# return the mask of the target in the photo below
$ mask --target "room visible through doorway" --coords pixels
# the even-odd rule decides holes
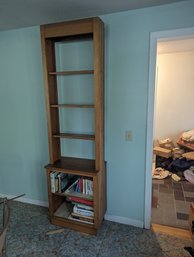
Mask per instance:
[[[194,66],[194,38],[175,40],[162,42],[158,42],[157,47],[157,74],[155,100],[153,156],[152,183],[152,223],[187,229],[188,229],[189,210],[191,202],[194,202],[194,154],[192,155],[194,148],[194,119],[190,118],[194,116],[193,100],[194,98],[194,78],[193,74]],[[190,135],[188,131],[193,132],[193,140],[190,136],[187,142],[191,143],[189,148],[188,145],[180,144],[180,141],[184,135]],[[187,138],[184,137],[184,143]]]
[[[181,181],[181,184],[170,176],[166,177],[165,180],[158,179],[156,182],[152,189],[152,171],[153,159],[155,164],[157,158],[157,166],[160,161],[160,156],[156,158],[153,158],[153,142],[158,143],[158,139],[164,140],[168,138],[175,144],[173,148],[176,148],[177,144],[177,140],[182,132],[192,129],[194,126],[194,124],[189,125],[189,128],[185,128],[183,129],[179,127],[181,131],[176,133],[171,131],[173,121],[170,104],[167,109],[167,104],[165,104],[165,108],[168,110],[163,113],[171,113],[171,122],[163,122],[163,127],[169,127],[170,134],[158,134],[155,140],[155,129],[153,133],[154,117],[154,105],[158,104],[155,98],[155,88],[157,96],[157,88],[154,87],[157,81],[156,62],[156,47],[159,42],[163,42],[163,46],[168,41],[175,43],[179,42],[177,40],[189,39],[194,38],[194,28],[187,28],[183,29],[168,31],[155,32],[151,33],[150,42],[150,60],[148,100],[147,134],[146,161],[146,170],[145,193],[145,228],[150,228],[151,222],[151,210],[152,203],[156,210],[160,204],[159,199],[155,199],[155,202],[152,202],[152,190],[158,193],[160,193],[164,196],[165,193],[174,197],[173,201],[182,201],[182,205],[187,206],[189,205],[190,201],[194,198],[192,190],[193,190],[194,186],[189,184],[191,182],[184,180],[187,185],[183,185],[183,181]],[[188,215],[182,208],[180,205],[176,208],[179,209],[177,213],[175,208],[174,217],[182,221],[187,219]],[[172,102],[177,102],[175,89],[171,95]],[[179,186],[182,190],[182,200],[178,199],[180,194],[177,191]],[[166,71],[172,75],[174,66],[173,68],[172,64]],[[170,203],[171,199],[165,200],[161,200],[161,201]],[[183,85],[183,87],[189,81],[187,80]],[[190,48],[187,52],[192,52]],[[188,117],[188,113],[184,116]],[[174,220],[172,216],[170,220]],[[181,115],[179,111],[179,118]],[[194,77],[192,81],[194,83]],[[182,224],[180,227],[184,227]],[[184,44],[181,44],[182,47]],[[153,220],[153,214],[152,217]]]

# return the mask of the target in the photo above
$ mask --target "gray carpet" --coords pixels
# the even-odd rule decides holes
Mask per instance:
[[[11,214],[7,239],[7,253],[8,257],[83,257],[156,257],[187,257],[191,255],[184,250],[184,246],[190,246],[191,242],[174,237],[161,234],[155,234],[148,230],[143,229],[107,221],[104,221],[97,236],[93,236],[73,231],[74,230],[65,229],[63,233],[51,235],[46,235],[45,233],[50,230],[58,228],[49,223],[47,212],[47,208],[37,206],[13,201],[10,204],[10,208]],[[2,204],[0,207],[0,218],[2,222]]]

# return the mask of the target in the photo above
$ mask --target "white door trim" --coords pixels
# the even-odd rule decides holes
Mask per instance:
[[[147,121],[146,150],[145,173],[146,171],[145,178],[145,191],[144,214],[144,227],[149,229],[151,224],[151,205],[152,183],[152,173],[151,175],[152,167],[152,160],[153,140],[154,110],[155,88],[156,61],[157,53],[157,42],[170,40],[177,39],[189,38],[194,37],[194,27],[189,28],[180,29],[172,30],[155,32],[151,32],[150,37],[150,44],[149,69],[148,92],[148,96],[147,117]]]

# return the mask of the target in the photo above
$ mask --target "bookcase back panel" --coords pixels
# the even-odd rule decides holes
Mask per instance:
[[[61,104],[69,103],[70,104],[93,104],[94,102],[94,87],[93,85],[94,81],[93,74],[81,74],[83,75],[78,75],[58,76],[57,79],[58,99],[58,103]]]
[[[60,108],[59,112],[60,128],[60,133],[79,133],[90,134],[94,134],[94,109],[90,108]]]
[[[60,139],[61,143],[61,155],[64,157],[72,157],[90,159],[95,159],[95,143],[94,141],[84,140],[66,139]]]
[[[83,40],[76,42],[78,41],[63,42],[55,43],[56,61],[56,70],[58,71],[71,70],[84,70],[93,69],[93,44],[92,40]]]

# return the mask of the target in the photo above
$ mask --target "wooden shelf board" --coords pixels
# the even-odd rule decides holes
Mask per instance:
[[[89,134],[83,134],[67,133],[62,133],[58,134],[54,134],[53,137],[56,138],[65,138],[74,139],[89,140],[95,140],[95,135]]]
[[[50,72],[47,74],[52,75],[74,75],[89,74],[93,74],[94,72],[94,70],[73,70],[69,71],[62,71]]]
[[[52,108],[61,108],[59,107],[66,108],[94,108],[94,105],[90,104],[53,104],[49,106]]]
[[[90,174],[94,174],[98,172],[95,168],[95,160],[79,158],[69,157],[60,157],[62,158],[58,160],[53,164],[48,164],[45,168],[52,170],[57,170],[71,173],[84,176],[84,174],[90,176],[92,175]]]
[[[68,219],[61,218],[56,216],[55,216],[51,218],[51,223],[58,226],[73,229],[79,231],[83,233],[91,234],[92,235],[96,235],[97,233],[97,229],[99,229],[95,227],[95,224],[88,224],[75,221]]]

